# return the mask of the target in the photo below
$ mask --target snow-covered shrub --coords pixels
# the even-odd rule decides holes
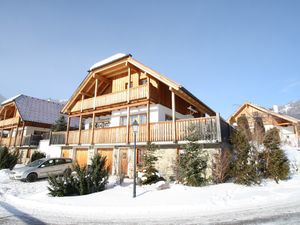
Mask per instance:
[[[17,163],[19,157],[19,153],[16,150],[11,152],[9,150],[7,147],[0,147],[0,169],[8,169],[12,170]]]
[[[105,186],[108,182],[108,173],[107,169],[105,165],[106,161],[106,157],[103,157],[99,155],[93,156],[91,167],[85,167],[81,168],[78,164],[74,166],[74,172],[66,171],[62,177],[49,177],[48,181],[50,186],[48,188],[50,195],[59,197],[63,196],[82,195],[90,194],[91,193],[103,191],[105,188]]]

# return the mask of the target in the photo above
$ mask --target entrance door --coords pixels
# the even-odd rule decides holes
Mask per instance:
[[[86,148],[79,148],[77,149],[76,150],[76,160],[79,165],[81,168],[87,165],[88,153],[88,149]]]
[[[127,175],[128,167],[128,157],[127,152],[128,154],[128,149],[126,148],[122,149],[120,149],[119,158],[120,156],[119,160],[120,158],[119,162],[120,160],[120,175]]]
[[[98,154],[102,155],[100,156],[105,156],[106,158],[106,166],[108,170],[109,174],[112,174],[112,170],[113,154],[113,149],[97,149]]]

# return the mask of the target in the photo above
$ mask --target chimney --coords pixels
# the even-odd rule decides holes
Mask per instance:
[[[278,105],[273,105],[273,110],[275,113],[279,113],[279,110]]]

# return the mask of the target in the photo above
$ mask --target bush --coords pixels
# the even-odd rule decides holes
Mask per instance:
[[[0,147],[0,169],[8,169],[12,170],[17,163],[17,162],[19,158],[19,154],[16,150],[12,152],[11,153],[7,147]]]
[[[50,195],[60,197],[64,196],[83,195],[89,194],[91,193],[103,191],[105,188],[105,186],[108,182],[108,173],[107,169],[105,165],[106,161],[106,157],[103,157],[97,154],[92,160],[92,164],[89,168],[85,167],[81,168],[77,163],[74,168],[75,174],[70,171],[66,171],[63,176],[59,177],[49,177],[48,181],[50,186],[48,188]]]
[[[142,175],[139,182],[140,184],[144,185],[156,183],[159,181],[163,181],[166,180],[162,177],[161,176],[158,171],[155,167],[155,164],[158,159],[158,158],[155,154],[156,150],[157,152],[157,147],[153,144],[148,144],[145,152],[142,156],[142,163],[138,166],[141,168],[142,174],[141,172]]]
[[[31,162],[32,162],[39,159],[44,158],[46,158],[46,154],[42,152],[36,151],[32,154],[31,158]]]
[[[214,154],[214,159],[212,167],[212,178],[214,183],[223,183],[227,181],[230,178],[231,174],[231,173],[232,153],[228,150],[224,149],[226,150],[219,150],[218,153]]]

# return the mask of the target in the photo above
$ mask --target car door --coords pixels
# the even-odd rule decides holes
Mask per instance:
[[[39,178],[48,177],[48,175],[52,175],[55,171],[55,166],[54,159],[50,159],[46,161],[39,166],[38,172]]]
[[[55,159],[56,170],[55,173],[57,175],[62,175],[64,172],[66,168],[65,159],[61,158],[57,158],[59,159]]]

